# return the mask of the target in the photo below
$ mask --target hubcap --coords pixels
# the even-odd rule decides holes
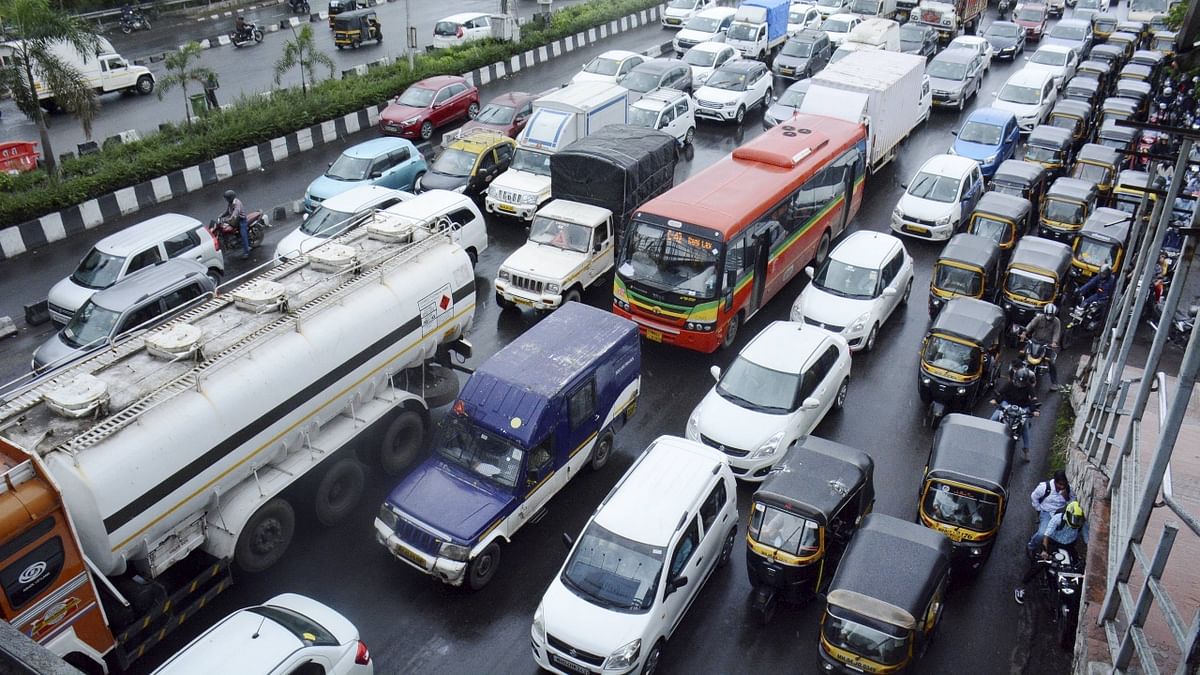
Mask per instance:
[[[253,549],[255,553],[263,554],[271,552],[282,541],[282,532],[283,528],[278,519],[273,518],[263,522],[257,530]]]

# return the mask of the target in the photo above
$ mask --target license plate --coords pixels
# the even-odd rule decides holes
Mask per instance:
[[[662,342],[663,338],[663,334],[659,331],[647,329],[645,333],[645,337],[650,340],[656,342]]]
[[[781,67],[780,70],[780,74],[785,75],[790,75],[794,73],[794,69],[793,68],[789,68]]]
[[[680,24],[680,20],[678,19],[667,19],[667,23],[673,25],[678,25]]]
[[[515,213],[516,210],[514,206],[509,205],[507,204],[501,203],[497,205],[498,210],[510,213]]]
[[[514,296],[512,300],[518,304],[532,306],[532,301],[522,298],[518,296]]]
[[[566,670],[584,675],[590,675],[592,671],[584,667],[562,658],[561,658],[554,654],[550,654],[550,661],[555,665]]]
[[[906,225],[902,228],[907,231],[918,234],[929,234],[929,229],[925,227],[913,225]]]
[[[403,558],[413,563],[422,568],[425,568],[425,561],[418,553],[401,544],[396,544],[393,549],[394,553]]]

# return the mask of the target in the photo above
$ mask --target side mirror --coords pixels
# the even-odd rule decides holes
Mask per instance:
[[[331,168],[333,163],[334,162],[330,162],[327,164],[327,168]]]
[[[565,546],[569,549],[572,547],[574,542],[572,537],[567,533],[564,532],[562,535],[562,541]]]
[[[593,252],[598,253],[602,251],[604,245],[603,242],[596,242],[593,247]]]
[[[688,583],[688,578],[685,576],[679,576],[669,581],[667,586],[666,593],[668,596],[684,586]]]
[[[722,371],[719,366],[714,365],[710,367],[710,373],[714,380],[719,380]]]
[[[815,277],[815,271],[814,267],[810,265],[804,268],[804,273],[811,279]]]
[[[383,175],[383,171],[381,170],[376,170],[378,171],[373,171],[370,176],[373,179],[381,178]]]
[[[897,295],[897,290],[893,287],[888,287],[882,290],[882,295],[885,297],[893,297]]]
[[[952,130],[950,135],[957,136],[958,132],[957,130]]]
[[[804,400],[802,404],[802,410],[817,410],[820,406],[820,402],[817,398],[813,397],[809,397]]]

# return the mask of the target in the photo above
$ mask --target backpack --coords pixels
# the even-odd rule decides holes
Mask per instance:
[[[1054,492],[1054,486],[1052,479],[1038,486],[1041,487],[1041,485],[1045,485],[1046,489],[1042,496],[1038,500],[1038,505],[1040,506],[1048,496]]]

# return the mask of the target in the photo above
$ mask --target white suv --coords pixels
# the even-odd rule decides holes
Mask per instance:
[[[1035,68],[1026,67],[1012,74],[997,93],[991,107],[1010,112],[1016,116],[1021,133],[1027,134],[1036,126],[1045,120],[1057,98],[1057,90],[1053,73]]]
[[[713,71],[704,85],[694,92],[697,105],[696,116],[717,121],[733,121],[740,125],[744,120],[746,112],[751,108],[758,105],[766,106],[771,99],[773,78],[766,64],[757,61],[741,59],[727,62]]]
[[[811,281],[796,300],[791,311],[791,320],[817,326],[843,335],[852,351],[873,349],[881,326],[899,306],[907,302],[913,283],[913,262],[900,239],[890,235],[865,230],[851,233],[829,255],[820,269],[806,268]]]
[[[850,375],[850,351],[846,340],[838,334],[815,327],[788,321],[774,321],[746,345],[725,371],[714,365],[711,372],[717,383],[693,410],[687,422],[686,437],[716,448],[727,455],[735,475],[747,481],[762,481],[793,442],[808,435],[832,408],[839,410],[845,405]]]
[[[726,566],[734,547],[738,521],[736,484],[725,457],[712,449],[677,437],[663,436],[653,442],[619,481],[588,521],[558,575],[552,580],[536,610],[531,628],[532,652],[539,667],[555,673],[656,673],[666,641],[675,632],[704,584],[717,568]]]
[[[681,147],[692,144],[695,133],[695,102],[686,92],[672,89],[661,89],[647,94],[629,107],[628,116],[629,124],[662,131],[675,137]]]
[[[496,304],[505,309],[521,306],[542,310],[551,310],[568,301],[580,301],[583,291],[597,281],[604,279],[614,264],[612,213],[607,209],[566,200],[552,200],[536,212],[530,227],[529,240],[502,263],[495,281]]]
[[[975,160],[957,155],[941,154],[928,158],[905,188],[905,192],[892,212],[891,229],[898,233],[930,240],[946,240],[952,236],[960,224],[964,223],[983,193],[984,183],[980,166]]]

